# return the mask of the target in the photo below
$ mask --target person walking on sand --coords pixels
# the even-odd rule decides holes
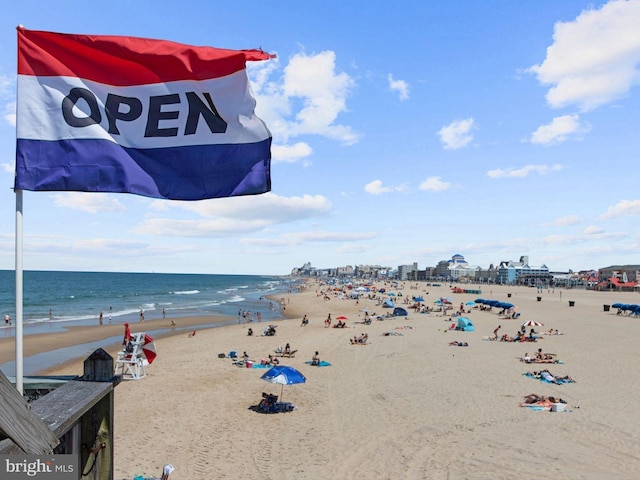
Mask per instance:
[[[99,316],[99,325],[103,325],[103,313],[104,312],[100,311]]]
[[[140,311],[139,319],[140,323],[144,323],[144,311],[142,308]]]
[[[163,319],[166,318],[166,311],[164,307],[162,310]]]
[[[494,340],[497,340],[498,336],[498,333],[501,328],[501,325],[498,325],[496,329],[495,328],[493,332],[494,336]]]

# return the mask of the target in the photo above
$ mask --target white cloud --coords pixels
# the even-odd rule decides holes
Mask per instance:
[[[452,184],[448,182],[442,181],[441,177],[437,176],[433,176],[428,178],[421,183],[419,187],[420,190],[425,190],[437,192],[447,190],[451,188]]]
[[[587,123],[581,124],[579,115],[566,115],[554,118],[550,124],[541,126],[531,135],[531,143],[546,145],[561,143],[567,140],[570,135],[581,134],[589,131],[590,127]]]
[[[375,180],[365,185],[364,190],[368,193],[375,195],[391,192],[392,188],[382,186],[382,180]]]
[[[576,224],[579,223],[579,217],[576,215],[569,215],[562,217],[558,218],[551,222],[551,225],[556,226],[562,227],[571,226]]]
[[[591,225],[585,228],[583,233],[586,235],[599,235],[604,233],[604,231],[602,228]]]
[[[443,127],[437,132],[443,145],[443,148],[447,150],[453,150],[462,148],[468,145],[473,139],[473,135],[470,133],[474,125],[473,117],[458,121],[455,121],[448,125]]]
[[[608,103],[624,96],[640,81],[638,70],[640,57],[640,1],[611,1],[598,9],[590,9],[583,11],[573,22],[558,22],[555,26],[552,45],[547,48],[546,58],[542,64],[530,67],[529,71],[534,73],[542,85],[552,85],[546,96],[549,106],[557,108],[575,104],[586,111]]]
[[[269,193],[263,195],[222,198],[195,202],[163,201],[155,201],[150,203],[151,210],[163,213],[164,218],[150,218],[141,223],[136,229],[138,233],[188,237],[209,236],[227,236],[257,232],[271,225],[291,223],[309,218],[326,215],[331,212],[332,205],[328,199],[320,195],[306,195],[299,197],[284,197]],[[193,213],[201,218],[187,219],[168,218],[167,207]]]
[[[125,211],[126,209],[115,197],[105,193],[101,193],[93,192],[89,193],[81,192],[69,192],[67,193],[60,193],[53,196],[55,205],[61,207],[85,211],[91,213],[96,213],[110,211]]]
[[[488,171],[487,174],[490,178],[523,178],[528,176],[533,173],[537,173],[541,175],[547,174],[551,172],[562,170],[562,165],[558,164],[552,165],[527,165],[521,168],[496,169]]]
[[[389,83],[389,87],[392,92],[398,92],[400,100],[405,100],[409,99],[409,87],[408,83],[402,80],[394,80],[392,74],[388,74],[387,78]]]
[[[378,236],[378,234],[373,232],[346,232],[324,231],[313,231],[311,232],[301,232],[281,235],[280,237],[256,238],[250,238],[242,239],[240,243],[251,245],[256,245],[274,247],[288,247],[295,246],[307,243],[327,243],[358,242],[354,245],[358,245],[365,240],[369,240]]]
[[[14,127],[16,126],[16,102],[10,102],[5,105],[3,111],[3,117],[7,123]]]
[[[273,135],[275,143],[288,144],[290,139],[302,135],[319,135],[338,141],[346,145],[355,144],[359,139],[359,135],[353,131],[351,127],[336,122],[340,114],[347,111],[346,102],[355,86],[355,81],[346,73],[336,71],[336,54],[330,50],[313,55],[297,54],[291,57],[283,72],[282,77],[274,81],[270,80],[278,71],[278,60],[271,60],[263,66],[253,67],[249,71],[253,81],[252,85],[257,102],[256,113],[265,121]]]
[[[301,159],[304,159],[310,156],[313,152],[312,148],[305,142],[299,142],[292,145],[272,145],[271,151],[272,155],[273,163],[294,163]]]
[[[0,75],[0,101],[4,102],[1,108],[2,112],[2,115],[6,122],[15,127],[16,123],[16,114],[15,91],[15,80],[11,77]]]
[[[405,185],[398,185],[391,187],[387,187],[383,185],[381,180],[375,180],[365,185],[364,190],[368,193],[376,195],[387,193],[395,191],[396,192],[402,192],[407,190],[409,188]]]
[[[620,200],[616,205],[609,207],[607,211],[600,217],[603,219],[610,219],[615,217],[624,216],[640,216],[640,200]]]

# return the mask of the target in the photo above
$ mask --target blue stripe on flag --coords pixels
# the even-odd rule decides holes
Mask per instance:
[[[156,198],[180,200],[196,200],[265,193],[271,190],[270,167],[270,155],[271,137],[258,143],[191,146],[186,146],[152,149],[135,149],[123,147],[110,141],[86,139],[77,140],[48,141],[17,139],[16,189],[39,191],[72,191],[130,193]]]

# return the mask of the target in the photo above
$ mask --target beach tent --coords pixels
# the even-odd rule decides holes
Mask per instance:
[[[394,308],[395,306],[394,302],[390,299],[386,299],[383,304],[383,308]]]
[[[474,331],[474,326],[470,319],[466,317],[459,317],[458,319],[457,328],[458,330],[469,331]]]
[[[407,316],[408,314],[407,310],[401,307],[395,307],[393,312],[393,316]]]

